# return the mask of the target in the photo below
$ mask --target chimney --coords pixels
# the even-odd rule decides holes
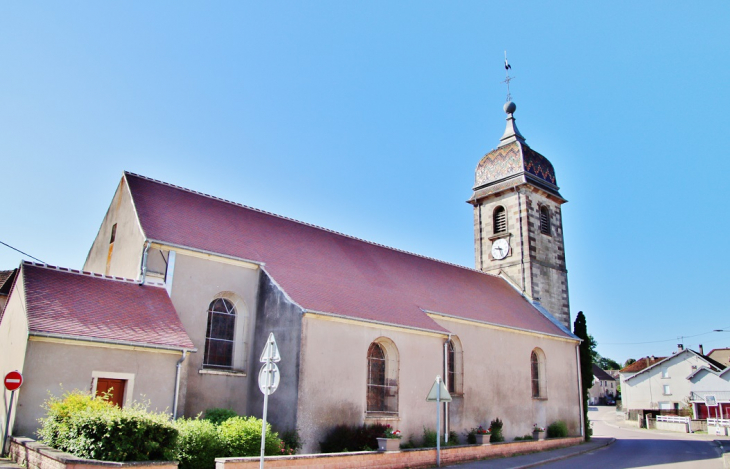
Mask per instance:
[[[703,344],[699,344],[699,349],[700,355],[704,356]]]
[[[683,344],[678,344],[677,347],[678,347],[677,352],[678,353],[683,351],[684,349]]]

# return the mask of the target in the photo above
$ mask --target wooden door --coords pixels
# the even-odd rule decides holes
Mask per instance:
[[[100,396],[104,393],[108,393],[109,397],[109,402],[121,408],[123,407],[124,399],[124,395],[126,380],[105,378],[97,378],[96,396]]]

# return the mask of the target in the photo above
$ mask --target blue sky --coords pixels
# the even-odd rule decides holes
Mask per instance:
[[[722,1],[695,3],[663,2],[184,2],[7,2],[0,5],[0,182],[4,200],[0,239],[46,262],[80,268],[124,169],[397,248],[473,267],[472,211],[468,203],[477,161],[497,144],[504,129],[504,50],[510,55],[517,123],[530,145],[553,162],[562,194],[569,200],[563,209],[572,316],[583,310],[601,354],[619,360],[672,353],[681,335],[689,348],[703,343],[706,349],[730,346],[730,332],[712,333],[713,328],[730,330],[730,317],[724,296],[729,270],[727,195],[729,163],[730,3]],[[0,245],[0,269],[14,268],[22,256]]]

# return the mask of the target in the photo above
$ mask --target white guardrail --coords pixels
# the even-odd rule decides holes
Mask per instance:
[[[730,419],[721,419],[709,418],[708,417],[707,422],[708,428],[709,426],[724,427],[730,427]]]
[[[660,415],[656,417],[656,421],[659,422],[682,423],[685,424],[689,424],[692,422],[691,421],[690,417],[670,416],[664,416]]]

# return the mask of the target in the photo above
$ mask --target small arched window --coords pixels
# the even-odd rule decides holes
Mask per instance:
[[[499,206],[495,208],[493,215],[493,228],[494,234],[506,232],[507,230],[507,225],[506,212],[504,207]]]
[[[532,395],[533,398],[547,398],[545,372],[545,357],[543,352],[538,347],[531,352],[531,373]]]
[[[451,340],[448,341],[446,345],[446,373],[445,373],[448,392],[456,395],[463,393],[463,383],[462,360],[463,354],[460,342],[457,336],[452,336]]]
[[[366,411],[376,413],[397,414],[398,402],[398,382],[397,378],[398,366],[397,350],[392,342],[384,338],[370,344],[367,355],[368,367],[368,372],[366,406]]]
[[[550,213],[548,207],[543,205],[540,209],[540,230],[542,234],[551,235]]]
[[[204,367],[223,369],[231,369],[233,364],[233,350],[236,316],[236,309],[232,302],[224,298],[217,298],[209,305],[206,333],[206,338],[204,360]]]

